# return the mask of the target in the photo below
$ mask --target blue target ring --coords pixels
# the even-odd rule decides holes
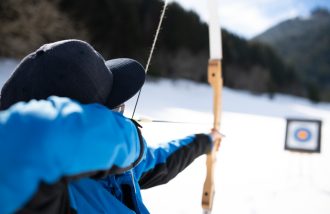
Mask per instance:
[[[305,143],[309,141],[311,139],[312,135],[311,131],[309,129],[303,128],[298,128],[294,133],[295,140],[299,141],[297,142]]]

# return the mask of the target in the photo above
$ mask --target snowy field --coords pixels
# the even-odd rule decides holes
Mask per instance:
[[[224,88],[223,93],[223,111],[221,125],[221,132],[226,135],[219,150],[216,171],[216,192],[213,213],[236,214],[330,214],[330,209],[330,103],[313,104],[305,99],[284,95],[277,95],[271,100],[265,95],[253,95],[247,92]],[[200,132],[208,132],[212,123],[212,89],[206,85],[197,84],[187,81],[176,81],[162,80],[160,81],[148,81],[142,91],[135,118],[147,116],[153,119],[191,122],[187,124],[157,123],[144,123],[143,133],[149,144],[155,146],[159,143],[182,137],[189,134]],[[189,214],[202,213],[201,206],[201,197],[203,184],[206,172],[205,163],[205,157],[201,157],[173,180],[165,185],[143,191],[143,197],[148,208],[154,214]],[[318,119],[322,121],[322,139],[321,154],[302,154],[284,151],[286,118]],[[16,65],[17,61],[0,59],[0,88],[7,77]],[[126,114],[130,118],[135,99],[128,103]]]

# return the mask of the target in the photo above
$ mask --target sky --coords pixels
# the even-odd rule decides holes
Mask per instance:
[[[219,7],[218,11],[221,25],[228,30],[238,35],[249,39],[263,32],[269,28],[284,20],[300,16],[307,17],[312,9],[319,6],[330,8],[330,0],[218,0]],[[171,2],[175,1],[185,8],[197,12],[204,21],[208,21],[207,4],[207,0],[167,0]]]

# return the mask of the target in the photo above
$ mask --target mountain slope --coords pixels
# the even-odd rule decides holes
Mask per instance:
[[[284,60],[293,66],[298,73],[301,79],[310,87],[314,87],[321,92],[319,99],[324,100],[330,100],[330,87],[328,86],[330,82],[330,13],[325,9],[319,9],[314,10],[309,18],[297,18],[288,20],[281,23],[268,30],[252,40],[265,43],[273,47]]]
[[[84,39],[90,43],[107,59],[112,58],[125,57],[134,58],[145,66],[163,4],[162,0],[123,0],[119,1],[113,0],[101,1],[79,0],[49,0],[32,2],[21,0],[0,1],[0,57],[21,58],[44,43],[70,38]],[[208,45],[208,28],[207,23],[201,21],[196,12],[184,10],[179,4],[172,2],[168,6],[162,28],[148,73],[150,75],[171,78],[183,78],[205,83],[207,79]],[[277,92],[304,95],[300,82],[293,69],[286,65],[280,57],[267,45],[252,43],[223,29],[222,33],[223,43],[223,66],[224,84],[232,88],[248,90],[257,93],[267,92],[272,93]]]

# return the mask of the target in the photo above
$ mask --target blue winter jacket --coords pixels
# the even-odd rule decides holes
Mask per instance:
[[[140,189],[148,188],[168,182],[193,161],[197,157],[210,151],[211,143],[209,136],[201,134],[190,136],[184,139],[173,141],[161,147],[155,149],[147,147],[136,124],[122,115],[97,104],[82,105],[67,98],[51,97],[47,100],[24,102],[16,104],[9,109],[0,113],[0,213],[94,213],[149,213],[142,201]]]

